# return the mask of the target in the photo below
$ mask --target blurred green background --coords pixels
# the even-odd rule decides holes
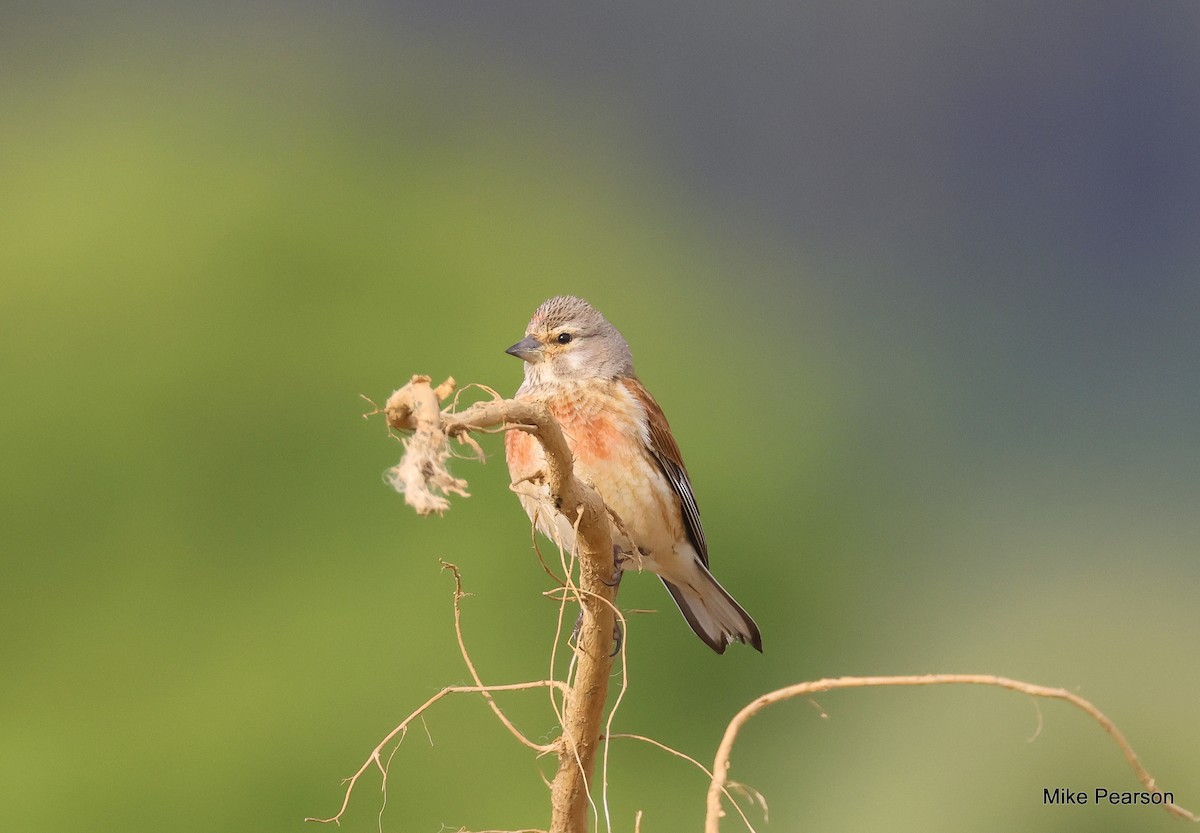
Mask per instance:
[[[614,728],[653,736],[709,763],[727,719],[753,696],[791,682],[837,675],[982,671],[1073,689],[1106,710],[1181,804],[1199,810],[1200,566],[1200,233],[1200,14],[1194,4],[819,3],[785,7],[429,3],[65,5],[4,10],[0,46],[0,363],[2,374],[0,792],[8,831],[301,831],[339,806],[344,778],[392,726],[439,687],[469,680],[455,649],[446,558],[464,571],[466,636],[485,680],[510,683],[544,676],[555,613],[500,457],[456,466],[474,493],[441,518],[417,519],[381,479],[400,451],[358,394],[382,400],[416,371],[515,390],[521,367],[503,352],[544,297],[568,291],[592,299],[631,341],[640,373],[668,412],[696,483],[716,574],[760,622],[767,652],[710,653],[689,631],[651,576],[626,581],[621,603],[662,612],[630,623],[630,687]],[[772,830],[1111,831],[1177,829],[1161,809],[1042,807],[1043,787],[1136,789],[1118,750],[1089,719],[1057,703],[1035,704],[993,689],[837,692],[776,707],[748,727],[730,773],[768,796]],[[441,703],[395,755],[386,807],[371,775],[352,800],[344,830],[420,831],[546,826],[548,761],[534,762],[473,698]],[[613,829],[697,830],[703,817],[704,776],[663,752],[622,740],[609,754]],[[555,724],[542,693],[500,698],[529,735],[552,737]]]

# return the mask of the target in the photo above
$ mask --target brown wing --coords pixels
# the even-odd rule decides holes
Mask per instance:
[[[637,378],[627,377],[619,380],[644,408],[647,414],[650,451],[676,493],[680,498],[685,529],[692,544],[704,565],[708,566],[707,546],[691,484],[678,447],[673,437],[664,412]]]

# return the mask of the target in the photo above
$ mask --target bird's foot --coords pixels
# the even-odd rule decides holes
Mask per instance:
[[[613,630],[613,635],[614,647],[609,657],[619,654],[624,642],[624,634],[623,629],[619,621],[614,621]],[[571,637],[569,642],[577,647],[583,620],[584,614],[583,610],[581,610],[573,627]]]
[[[622,550],[619,545],[614,543],[613,548],[613,572],[611,581],[602,581],[606,586],[615,587],[619,585],[624,568],[624,563],[629,560],[635,557],[633,553],[627,553]]]

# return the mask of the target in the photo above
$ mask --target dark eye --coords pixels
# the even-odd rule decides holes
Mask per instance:
[[[556,341],[561,344],[566,344],[572,342],[572,335],[567,332],[563,332],[558,335]]]

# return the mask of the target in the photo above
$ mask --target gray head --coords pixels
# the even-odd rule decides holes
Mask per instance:
[[[583,299],[572,296],[557,296],[546,301],[535,311],[525,331],[526,337],[505,352],[525,360],[525,378],[533,383],[633,376],[634,372],[631,354],[627,343],[618,330],[598,311]]]

